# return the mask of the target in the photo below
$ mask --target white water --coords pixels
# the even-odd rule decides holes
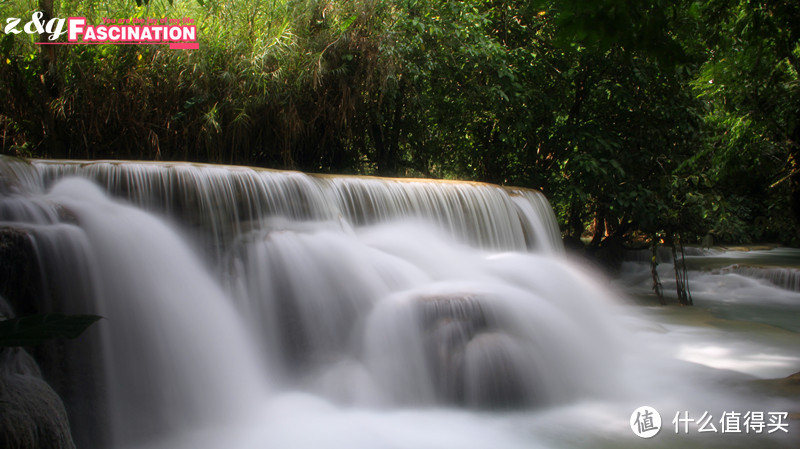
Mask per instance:
[[[397,219],[418,218],[433,223],[458,239],[483,248],[518,250],[535,247],[541,251],[557,252],[561,249],[560,237],[549,203],[539,191],[516,189],[512,191],[489,184],[420,180],[406,180],[353,177],[315,176],[294,172],[194,164],[45,161],[33,161],[45,187],[66,176],[81,176],[94,180],[111,192],[150,210],[162,211],[171,216],[185,220],[191,232],[198,231],[205,244],[213,246],[215,257],[221,257],[226,245],[243,232],[265,226],[265,220],[277,218],[306,222],[339,221],[348,226],[361,226]],[[31,183],[28,170],[16,170],[13,175],[20,178],[20,183]]]
[[[104,347],[105,406],[109,413],[109,446],[139,448],[435,448],[638,447],[642,442],[627,427],[631,411],[644,404],[661,410],[666,426],[652,443],[660,447],[725,445],[792,445],[783,435],[675,435],[669,422],[677,410],[721,414],[723,410],[797,411],[796,403],[750,395],[745,376],[776,377],[797,372],[800,362],[786,335],[746,330],[763,341],[739,341],[725,330],[688,325],[656,308],[644,316],[620,300],[622,296],[557,253],[552,213],[538,194],[471,184],[408,183],[354,178],[315,178],[296,173],[264,172],[208,166],[136,164],[63,164],[41,162],[32,167],[5,169],[6,185],[0,206],[0,222],[29,230],[44,263],[55,267],[44,273],[64,311],[103,314],[98,340]],[[126,200],[113,200],[89,181],[65,177],[71,173],[95,180]],[[92,295],[89,304],[64,293],[74,289]]]
[[[701,306],[724,318],[753,321],[800,332],[800,292],[796,287],[800,262],[800,249],[779,248],[774,250],[737,251],[708,250],[705,255],[687,256],[691,292]],[[649,292],[652,284],[649,264],[638,262],[625,262],[623,281],[628,286],[628,290],[640,294]],[[658,268],[666,295],[674,296],[675,288],[672,263],[661,263]]]

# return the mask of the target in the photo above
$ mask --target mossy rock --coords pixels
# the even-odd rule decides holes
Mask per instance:
[[[60,398],[50,386],[40,378],[38,368],[32,358],[22,350],[17,348],[2,348],[0,352],[0,423],[0,446],[6,449],[75,449],[71,435],[66,411]]]

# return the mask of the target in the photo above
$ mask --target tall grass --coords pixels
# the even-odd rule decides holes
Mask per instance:
[[[358,106],[382,95],[362,89],[380,89],[381,85],[370,80],[379,71],[375,37],[384,26],[377,1],[333,2],[310,0],[152,1],[139,7],[132,1],[62,1],[53,6],[55,17],[86,16],[89,24],[100,24],[102,18],[191,17],[198,27],[199,50],[171,50],[166,46],[128,45],[77,45],[57,47],[53,63],[43,66],[41,50],[27,34],[2,36],[1,93],[4,97],[0,110],[3,153],[56,157],[171,159],[251,164],[322,171],[363,171],[364,139],[358,138]],[[28,18],[39,5],[35,2],[22,2],[13,6],[3,4],[0,16]]]

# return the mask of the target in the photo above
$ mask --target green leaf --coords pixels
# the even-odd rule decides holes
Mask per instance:
[[[78,337],[91,325],[103,317],[92,315],[67,315],[55,313],[38,314],[0,321],[0,347],[10,347],[38,345],[55,338],[63,338],[72,339]]]
[[[359,15],[355,14],[345,20],[340,26],[340,32],[344,32],[348,30],[353,23],[354,23],[358,16]]]

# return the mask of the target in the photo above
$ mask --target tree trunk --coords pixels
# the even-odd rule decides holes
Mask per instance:
[[[594,221],[593,225],[594,229],[593,237],[590,243],[590,248],[597,248],[600,244],[604,237],[606,232],[605,218],[605,214],[598,209],[595,213]]]
[[[46,89],[52,98],[59,97],[59,88],[56,73],[56,53],[57,45],[39,45],[40,53],[40,59],[42,78]],[[45,23],[54,17],[54,9],[53,0],[39,0],[39,7],[43,14],[41,21]],[[45,33],[39,36],[38,42],[49,42],[50,34]]]
[[[678,254],[678,244],[679,238],[676,239],[673,234],[669,233],[667,243],[671,248],[676,285],[676,291],[678,298],[679,304],[688,306],[693,304],[688,284],[688,272],[685,263],[685,251],[682,243],[680,244],[681,256],[679,261]]]
[[[653,282],[653,286],[652,288],[657,296],[660,304],[665,306],[666,302],[663,295],[663,289],[657,269],[658,263],[658,248],[657,239],[654,237],[651,244],[651,274]]]

